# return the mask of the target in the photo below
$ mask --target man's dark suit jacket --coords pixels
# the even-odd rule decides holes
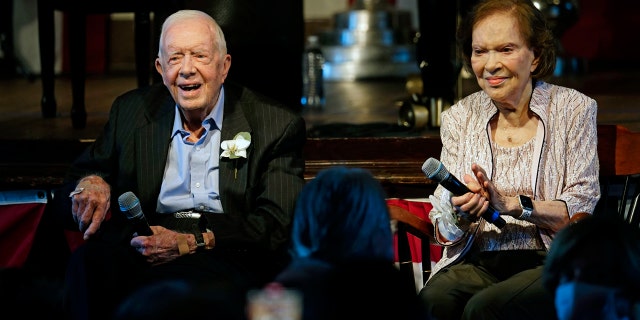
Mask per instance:
[[[243,131],[251,133],[251,143],[247,151],[247,158],[232,160],[225,158],[220,159],[220,195],[224,213],[210,216],[208,227],[214,231],[217,248],[284,249],[288,240],[296,198],[304,183],[303,174],[304,170],[303,147],[306,137],[305,123],[302,117],[291,110],[247,89],[227,82],[224,86],[225,90],[224,116],[221,134],[221,141],[233,139],[236,134]],[[144,214],[153,226],[157,199],[161,186],[171,137],[176,105],[166,88],[160,83],[149,87],[132,90],[116,98],[111,109],[109,119],[102,134],[73,164],[67,177],[68,185],[58,197],[69,204],[68,193],[83,176],[94,173],[101,175],[111,186],[111,216],[108,222],[103,223],[104,229],[122,233],[120,239],[130,238],[131,232],[126,228],[127,220],[119,208],[117,198],[129,190],[139,197]],[[66,208],[64,214],[70,216],[70,208]],[[77,229],[77,224],[70,226]]]

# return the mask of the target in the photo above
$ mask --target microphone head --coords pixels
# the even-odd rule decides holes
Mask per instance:
[[[139,200],[132,191],[128,191],[119,196],[118,201],[121,211],[125,213],[129,219],[138,218],[142,217],[142,212]]]
[[[449,173],[442,163],[438,160],[432,157],[425,161],[422,167],[422,171],[426,174],[429,179],[435,180],[439,182],[447,178]]]

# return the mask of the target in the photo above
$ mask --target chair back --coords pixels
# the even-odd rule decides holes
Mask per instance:
[[[413,200],[392,198],[387,200],[390,216],[394,230],[394,237],[396,252],[396,260],[399,268],[407,281],[412,283],[416,290],[416,294],[423,287],[431,272],[432,264],[435,264],[441,257],[443,248],[434,241],[434,228],[427,216],[432,207],[428,200],[424,199],[417,199]]]
[[[633,132],[621,125],[606,125],[600,124],[598,128],[598,152],[600,167],[601,198],[596,209],[596,214],[618,214],[626,221],[636,226],[640,226],[640,213],[636,213],[639,209],[638,204],[640,196],[640,151],[637,147],[640,142],[640,132]]]

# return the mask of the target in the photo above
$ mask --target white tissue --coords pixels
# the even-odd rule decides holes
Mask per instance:
[[[444,238],[449,241],[455,241],[461,238],[465,233],[465,231],[461,230],[457,224],[457,220],[455,211],[452,206],[450,200],[450,193],[445,190],[439,200],[434,196],[430,194],[429,198],[433,207],[429,213],[429,217],[431,221],[436,223],[440,234]]]

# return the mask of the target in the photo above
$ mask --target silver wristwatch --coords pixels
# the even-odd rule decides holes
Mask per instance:
[[[518,197],[519,199],[519,203],[522,210],[522,214],[517,218],[520,220],[526,220],[532,215],[533,209],[533,203],[531,198],[527,196],[523,195],[519,195]]]

